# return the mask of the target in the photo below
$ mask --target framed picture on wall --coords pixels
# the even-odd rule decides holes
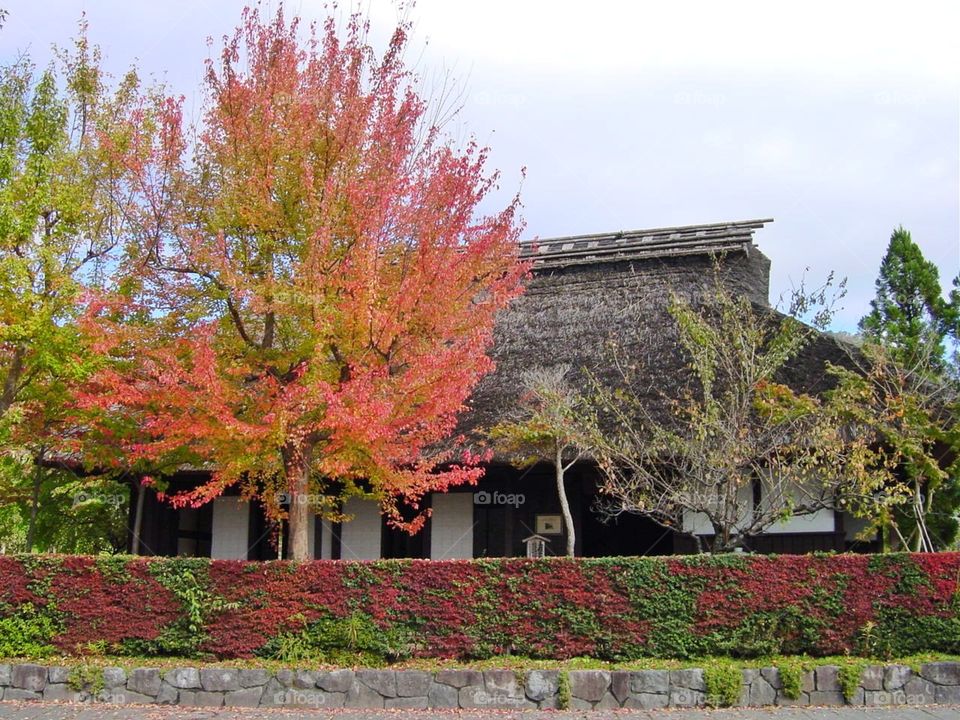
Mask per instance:
[[[559,535],[563,533],[562,515],[536,515],[536,533],[542,535]]]

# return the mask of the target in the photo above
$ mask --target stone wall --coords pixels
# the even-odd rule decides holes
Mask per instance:
[[[549,709],[566,704],[572,709],[697,707],[720,702],[708,696],[704,670],[580,671],[533,670],[521,673],[510,670],[444,670],[433,672],[409,670],[268,670],[219,667],[162,669],[145,667],[128,670],[113,666],[91,672],[78,668],[31,664],[0,664],[0,700],[29,700],[206,706],[421,709],[432,708]],[[918,673],[903,665],[869,666],[862,672],[859,686],[848,704],[843,694],[837,666],[822,666],[802,676],[800,698],[787,698],[777,668],[743,670],[743,689],[738,706],[791,705],[915,705],[960,703],[960,663],[938,662],[921,665]]]

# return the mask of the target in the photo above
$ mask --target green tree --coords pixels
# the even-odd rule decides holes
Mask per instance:
[[[829,394],[829,406],[849,435],[872,449],[854,458],[861,472],[873,474],[878,480],[867,494],[848,496],[846,508],[854,515],[871,519],[871,528],[881,531],[884,548],[929,551],[949,548],[958,534],[957,508],[960,504],[960,400],[953,384],[941,378],[931,378],[927,372],[929,361],[920,357],[913,368],[895,360],[891,351],[878,343],[868,343],[862,348],[861,361],[856,368],[830,368],[839,383]]]
[[[787,315],[754,304],[724,288],[719,277],[714,295],[698,306],[680,297],[672,298],[669,308],[689,370],[689,381],[679,398],[653,398],[626,390],[600,391],[601,417],[613,419],[613,432],[606,432],[601,454],[603,508],[608,514],[631,513],[645,516],[672,530],[693,537],[699,548],[705,535],[713,552],[726,552],[743,545],[783,520],[834,508],[850,488],[867,495],[880,477],[869,463],[848,463],[849,454],[872,454],[862,441],[848,444],[844,430],[816,396],[799,392],[779,381],[781,374],[816,336],[815,330],[791,315],[815,316],[817,325],[825,324],[831,316],[828,285],[812,294],[797,292]],[[626,378],[625,388],[645,386],[633,376]]]
[[[101,285],[117,261],[127,216],[124,198],[129,195],[130,119],[136,117],[142,101],[136,74],[131,72],[111,91],[100,68],[100,53],[87,42],[85,24],[81,24],[79,38],[72,49],[58,53],[58,62],[39,73],[27,58],[0,69],[0,456],[0,502],[26,503],[25,551],[35,547],[42,500],[57,496],[49,484],[85,482],[55,461],[77,453],[76,434],[69,416],[71,386],[91,373],[97,355],[88,349],[76,322],[84,293]]]
[[[918,245],[912,239],[910,233],[901,226],[893,232],[876,281],[876,296],[871,302],[871,311],[860,320],[860,329],[866,336],[887,348],[893,360],[911,368],[922,359],[929,364],[932,372],[940,372],[943,368],[945,335],[947,330],[945,320],[949,313],[949,306],[943,299],[938,270],[935,264],[926,259]]]
[[[856,373],[837,370],[847,407],[837,407],[872,433],[889,475],[887,498],[873,517],[883,535],[885,548],[897,545],[914,550],[942,548],[950,545],[957,532],[956,512],[960,506],[959,466],[955,463],[957,428],[956,384],[958,365],[957,343],[960,325],[960,275],[954,281],[950,298],[945,300],[937,266],[928,260],[903,226],[894,230],[876,282],[877,293],[869,312],[859,323],[866,340],[862,366]]]

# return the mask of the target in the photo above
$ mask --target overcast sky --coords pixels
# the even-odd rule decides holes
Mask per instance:
[[[901,223],[939,268],[945,288],[960,269],[960,16],[956,2],[804,2],[791,5],[771,2],[567,2],[563,0],[420,0],[410,14],[416,29],[411,57],[423,75],[449,71],[464,84],[464,109],[453,131],[491,146],[492,165],[503,171],[501,205],[520,187],[520,168],[528,168],[522,191],[527,238],[771,217],[777,221],[756,234],[758,245],[772,259],[772,301],[809,269],[809,278],[820,280],[831,270],[849,279],[849,293],[835,325],[850,330],[867,308],[880,261],[892,230]],[[0,62],[26,50],[42,65],[49,60],[51,43],[67,43],[85,9],[94,41],[103,47],[109,68],[118,73],[132,63],[188,97],[188,111],[195,107],[209,35],[218,40],[238,23],[243,0],[88,0],[0,0],[11,16],[0,33]],[[376,40],[384,41],[399,15],[389,0],[369,0]],[[324,14],[321,2],[299,0],[286,7],[310,19]]]

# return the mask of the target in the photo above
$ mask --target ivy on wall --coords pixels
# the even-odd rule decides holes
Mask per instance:
[[[937,554],[770,556],[745,555],[645,558],[443,561],[402,560],[356,563],[335,561],[255,563],[193,559],[44,556],[0,557],[0,655],[40,657],[49,653],[223,658],[324,659],[331,662],[375,664],[413,657],[479,659],[506,654],[559,659],[583,656],[620,662],[645,657],[680,658],[717,654],[748,658],[789,652],[821,656],[854,653],[883,657],[928,652],[960,653],[960,553]]]

